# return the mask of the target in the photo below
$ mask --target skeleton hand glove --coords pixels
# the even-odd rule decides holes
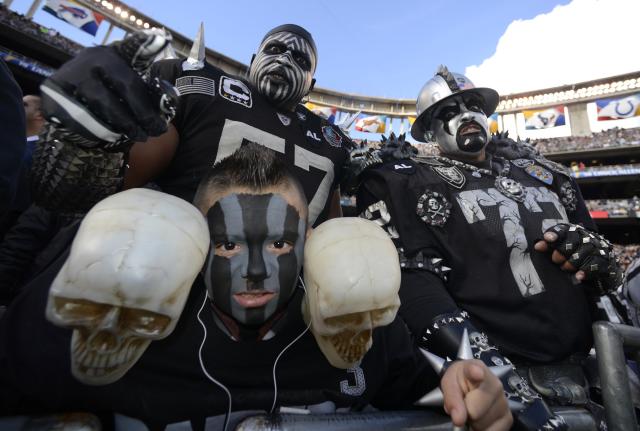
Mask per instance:
[[[590,231],[579,225],[562,223],[554,226],[545,232],[545,239],[549,247],[566,257],[567,261],[578,270],[584,272],[584,280],[593,281],[600,295],[615,291],[623,283],[623,274],[619,266],[611,244],[601,235]],[[551,241],[547,239],[549,233],[554,234],[556,239]]]
[[[123,41],[112,45],[85,49],[42,84],[42,107],[46,117],[50,122],[79,136],[75,142],[83,148],[102,148],[114,151],[122,151],[130,141],[144,141],[150,136],[160,135],[167,130],[167,121],[173,116],[178,94],[170,84],[145,76],[154,58],[171,41],[171,36],[162,30],[154,29],[137,32]]]

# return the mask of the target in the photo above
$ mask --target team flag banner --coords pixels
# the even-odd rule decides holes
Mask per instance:
[[[564,106],[558,106],[556,107],[550,108],[543,110],[527,110],[523,111],[525,122],[525,127],[527,130],[544,129],[565,125]]]
[[[386,116],[375,115],[373,116],[362,116],[356,121],[355,128],[356,131],[366,132],[373,133],[385,133],[386,125]]]
[[[324,118],[331,124],[335,124],[336,119],[337,115],[337,108],[333,107],[329,107],[317,105],[310,102],[307,102],[304,106],[315,114]]]
[[[43,10],[68,23],[94,36],[96,35],[99,25],[103,21],[104,16],[70,0],[47,0]]]
[[[498,133],[498,115],[499,114],[495,113],[488,117],[488,121],[489,131],[492,135]]]
[[[410,127],[414,124],[414,123],[416,119],[417,118],[413,116],[409,116],[407,117]]]
[[[596,100],[596,103],[598,115],[598,121],[614,120],[634,117],[636,116],[640,116],[640,93],[622,98],[610,99],[602,99]]]

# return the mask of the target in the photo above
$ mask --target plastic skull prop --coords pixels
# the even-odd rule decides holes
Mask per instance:
[[[306,293],[302,307],[304,316],[322,352],[334,367],[348,369],[358,364],[372,345],[372,333],[374,328],[392,323],[400,304],[398,293],[400,285],[400,269],[397,251],[389,236],[374,222],[359,218],[339,218],[327,221],[316,228],[308,239],[304,251],[304,274]]]
[[[142,355],[152,340],[164,338],[172,332],[180,316],[192,284],[204,262],[210,242],[207,224],[201,213],[193,206],[183,200],[170,195],[146,189],[133,189],[110,196],[94,206],[84,219],[73,242],[69,256],[54,281],[49,293],[46,316],[53,324],[73,329],[71,344],[71,369],[74,376],[84,383],[97,385],[111,383],[122,377]]]

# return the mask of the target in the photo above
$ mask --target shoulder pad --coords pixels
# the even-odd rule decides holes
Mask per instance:
[[[446,166],[446,165],[435,158],[436,157],[430,156],[416,156],[411,159],[419,164],[422,164],[430,166]]]
[[[398,160],[405,160],[417,155],[418,154],[418,150],[405,140],[405,135],[403,134],[396,136],[392,131],[388,138],[384,134],[381,138],[382,140],[382,144],[379,150],[380,156],[385,162],[390,162]]]
[[[558,174],[562,175],[568,178],[572,178],[572,172],[570,169],[563,165],[548,159],[541,155],[539,155],[534,158],[535,161],[553,171]]]
[[[508,137],[508,132],[491,135],[492,137],[487,147],[488,152],[496,156],[504,158],[508,160],[519,159],[533,159],[538,156],[540,156],[540,154],[532,145],[525,141],[516,141]]]

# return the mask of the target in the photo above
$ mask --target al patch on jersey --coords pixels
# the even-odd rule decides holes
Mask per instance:
[[[426,190],[418,199],[416,210],[416,214],[427,224],[440,227],[444,226],[450,215],[452,206],[445,196],[437,192]]]
[[[335,131],[333,127],[329,126],[322,126],[322,133],[326,141],[331,145],[335,147],[340,147],[342,144],[342,137]]]
[[[544,183],[550,186],[553,182],[553,177],[552,173],[548,170],[542,167],[535,164],[531,164],[524,169],[526,173]]]
[[[244,106],[248,108],[252,108],[252,95],[250,90],[246,84],[239,80],[222,75],[219,84],[219,95],[230,101]]]

